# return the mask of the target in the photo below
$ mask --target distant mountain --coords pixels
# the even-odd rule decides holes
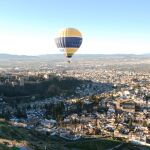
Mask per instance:
[[[73,58],[80,59],[98,59],[102,58],[106,59],[110,58],[114,59],[112,58],[128,58],[126,59],[135,58],[150,58],[150,53],[146,54],[139,55],[131,54],[75,54]],[[64,59],[64,55],[62,54],[48,54],[35,56],[19,55],[4,54],[0,54],[0,60],[34,60],[38,59],[47,60],[60,60]]]
[[[0,59],[21,59],[32,58],[36,58],[36,56],[29,56],[23,55],[19,55],[5,54],[0,54]]]

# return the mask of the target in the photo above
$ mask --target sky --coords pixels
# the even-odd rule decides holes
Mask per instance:
[[[83,38],[83,42],[77,53],[86,54],[120,54],[124,53],[129,54],[137,54],[150,53],[150,0],[73,0],[75,1],[67,0],[0,0],[0,53],[4,53],[24,55],[32,55],[51,54],[60,53],[55,44],[54,39],[61,28],[70,27],[74,27],[81,31]]]

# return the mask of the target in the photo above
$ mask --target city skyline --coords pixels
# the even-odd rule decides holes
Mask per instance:
[[[87,3],[85,0],[81,1],[77,0],[76,3],[70,3],[69,0],[66,0],[62,2],[45,0],[41,2],[42,1],[22,1],[16,0],[14,1],[9,0],[5,1],[0,1],[0,53],[4,53],[24,55],[56,54],[60,53],[55,44],[54,39],[59,29],[66,27],[74,27],[80,30],[82,34],[83,38],[83,43],[81,47],[77,53],[82,54],[127,54],[137,54],[150,53],[150,33],[150,20],[148,20],[150,13],[149,6],[150,2],[147,0],[142,1],[138,0],[127,1],[123,2],[118,0],[113,1],[109,0],[107,2],[95,0]]]

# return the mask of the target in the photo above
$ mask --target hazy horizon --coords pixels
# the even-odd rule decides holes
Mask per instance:
[[[136,56],[145,55],[150,55],[150,53],[143,53],[139,54],[129,53],[111,53],[107,54],[103,53],[96,53],[98,54],[94,53],[93,54],[91,53],[92,54],[80,53],[75,54],[78,55],[138,55]],[[5,53],[0,53],[0,55],[9,55],[22,56],[39,56],[52,55],[64,55],[60,53],[46,54],[41,54],[33,55],[23,54],[19,54]]]

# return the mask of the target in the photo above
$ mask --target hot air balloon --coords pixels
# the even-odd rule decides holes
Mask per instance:
[[[60,30],[60,33],[59,31],[57,38],[56,36],[55,41],[57,48],[59,48],[64,54],[68,59],[69,64],[70,63],[70,59],[73,55],[78,49],[81,46],[82,42],[82,36],[80,32],[81,31],[76,30],[78,29],[72,28],[67,28]]]

